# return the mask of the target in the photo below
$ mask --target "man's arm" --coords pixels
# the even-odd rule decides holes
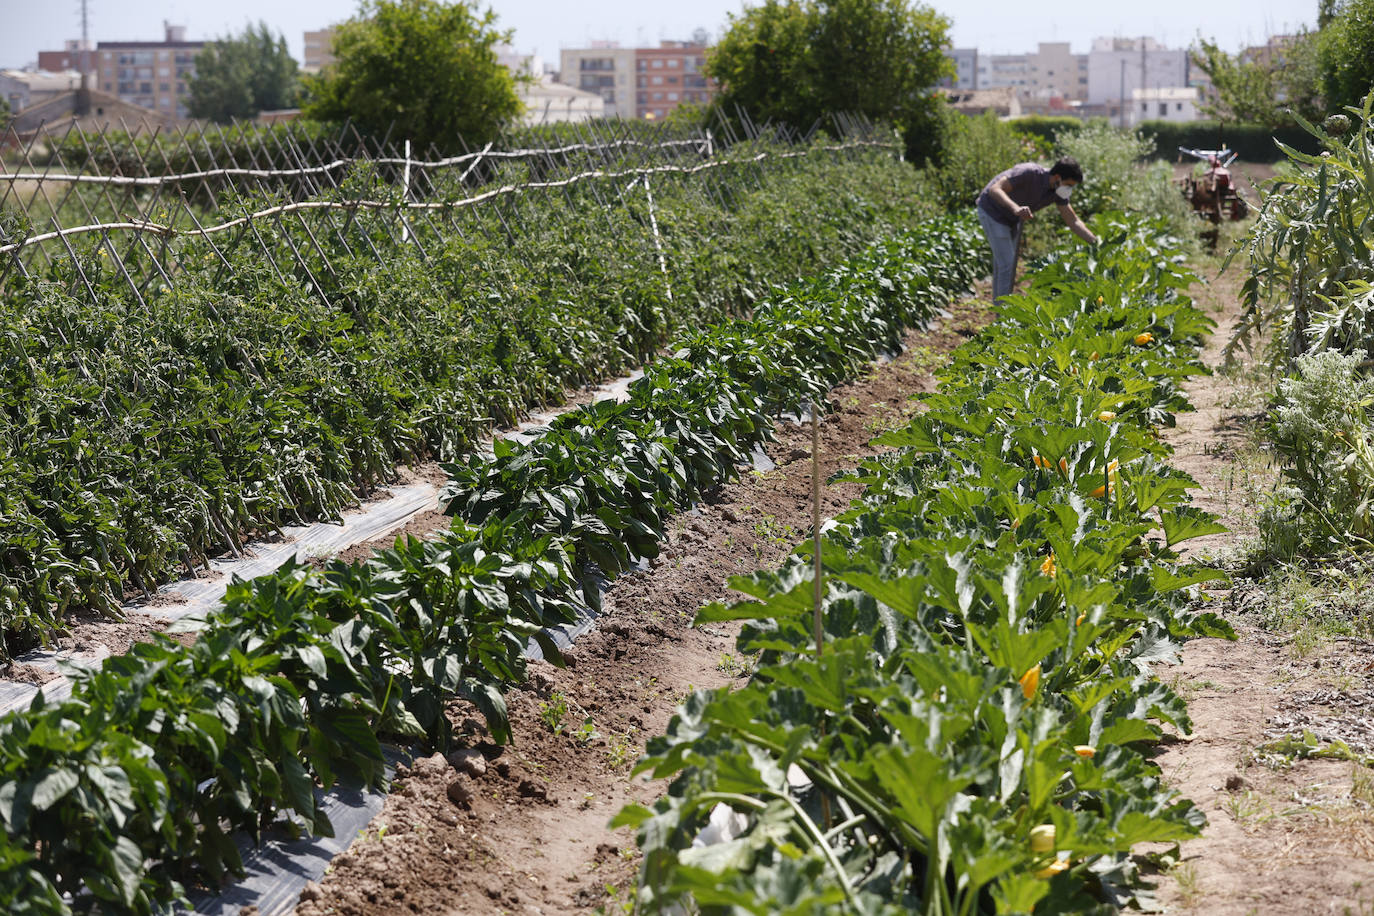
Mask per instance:
[[[1011,183],[1009,177],[992,186],[989,195],[999,205],[1004,208],[1005,212],[1021,221],[1033,219],[1033,213],[1030,208],[1016,204],[1010,196]]]
[[[1088,229],[1069,204],[1061,202],[1058,206],[1060,214],[1066,224],[1076,235],[1089,244],[1094,245],[1098,244],[1098,238]]]

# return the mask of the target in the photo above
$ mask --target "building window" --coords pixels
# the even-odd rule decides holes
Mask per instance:
[[[160,83],[158,87],[158,91],[162,93],[166,93],[170,92],[170,85],[167,83]]]
[[[643,70],[647,69],[647,61],[642,59],[637,61],[637,70]]]
[[[164,78],[169,77],[171,72],[169,67],[164,66],[158,68],[157,76]]]
[[[648,93],[644,92],[638,92],[637,95],[637,103],[641,105],[648,103]]]
[[[662,101],[665,95],[661,92],[656,92],[652,94],[652,100],[657,102],[658,101]]]
[[[1159,103],[1159,118],[1167,117],[1168,112],[1168,108],[1167,103]]]
[[[665,79],[661,76],[653,76],[652,79],[652,85],[663,85]]]
[[[666,97],[668,101],[678,101],[678,93],[674,92],[669,92]]]
[[[1184,109],[1182,103],[1176,103],[1176,111],[1180,112]]]
[[[655,69],[662,69],[664,66],[664,61],[661,59],[654,59],[651,63],[651,67]]]
[[[682,62],[679,59],[673,58],[667,61],[667,66],[670,68],[678,68]]]

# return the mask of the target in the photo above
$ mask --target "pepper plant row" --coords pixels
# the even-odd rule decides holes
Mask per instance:
[[[236,582],[189,649],[161,636],[74,678],[71,700],[49,705],[39,696],[28,711],[0,719],[0,907],[13,914],[68,913],[67,896],[114,912],[147,913],[178,898],[187,884],[211,884],[243,869],[232,836],[242,830],[253,836],[285,814],[314,834],[332,830],[317,801],[317,790],[343,780],[378,786],[383,780],[382,736],[444,744],[447,738],[446,702],[461,696],[479,707],[498,741],[510,735],[501,690],[524,677],[524,650],[533,638],[555,664],[562,660],[543,628],[570,620],[597,599],[591,565],[607,576],[656,551],[666,514],[737,472],[738,463],[771,434],[771,414],[821,393],[881,349],[896,347],[903,328],[924,322],[985,268],[979,234],[968,220],[943,219],[874,247],[820,277],[779,291],[750,316],[686,336],[673,356],[652,364],[625,404],[598,404],[572,411],[530,445],[497,444],[494,454],[457,465],[447,494],[456,517],[449,532],[432,543],[407,538],[363,564],[334,562],[321,569],[293,563],[253,582]]]
[[[1195,586],[1217,574],[1182,562],[1174,547],[1187,538],[1220,530],[1210,515],[1187,505],[1188,476],[1169,467],[1156,431],[1187,405],[1178,383],[1203,369],[1195,349],[1212,324],[1183,294],[1192,277],[1179,267],[1161,225],[1103,218],[1101,249],[1061,255],[1040,268],[1025,295],[1010,298],[995,324],[956,352],[926,413],[876,442],[897,447],[854,472],[867,490],[823,537],[824,599],[816,618],[809,544],[777,571],[732,580],[752,600],[702,609],[700,621],[744,620],[738,648],[759,661],[748,686],[692,693],[638,768],[673,782],[654,807],[628,806],[617,822],[637,826],[644,854],[638,900],[647,912],[937,914],[1110,913],[1129,903],[1139,881],[1130,848],[1196,836],[1203,813],[1162,784],[1158,767],[1144,754],[1167,726],[1189,730],[1184,701],[1150,674],[1152,665],[1174,658],[1178,641],[1195,635],[1234,636],[1222,619],[1195,610]]]
[[[738,313],[776,284],[790,282],[862,250],[895,225],[909,225],[915,172],[879,152],[817,153],[657,181],[654,221],[664,252],[659,261],[645,194],[583,184],[538,199],[519,195],[426,227],[422,245],[398,243],[388,232],[394,213],[360,212],[311,228],[304,220],[245,224],[240,242],[183,239],[176,285],[156,283],[137,299],[107,246],[80,236],[72,259],[53,262],[47,275],[13,279],[0,297],[0,657],[51,638],[69,608],[117,614],[126,594],[153,587],[282,524],[335,518],[404,463],[430,457],[453,461],[494,424],[509,424],[532,406],[561,401],[564,390],[640,365],[680,332]],[[398,191],[360,167],[336,196],[398,198]],[[262,199],[227,202],[225,216],[260,208]],[[71,294],[90,285],[92,299]]]

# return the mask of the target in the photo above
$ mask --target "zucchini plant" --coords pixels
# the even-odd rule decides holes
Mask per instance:
[[[1202,371],[1195,349],[1212,324],[1184,295],[1191,277],[1176,264],[1161,225],[1102,218],[1102,248],[1057,255],[1039,268],[1026,294],[1010,298],[997,322],[956,352],[925,412],[874,442],[896,449],[864,463],[854,475],[866,491],[822,538],[824,584],[819,637],[814,628],[812,548],[805,544],[780,570],[731,580],[750,600],[701,609],[700,622],[744,621],[737,649],[759,659],[748,686],[692,693],[637,769],[672,782],[654,806],[630,805],[615,822],[636,826],[644,856],[638,894],[645,911],[972,914],[1116,912],[1140,890],[1132,846],[1195,837],[1206,818],[1166,786],[1146,752],[1167,727],[1190,729],[1184,701],[1152,675],[1152,665],[1174,658],[1180,641],[1197,635],[1234,637],[1224,620],[1196,609],[1196,585],[1220,574],[1179,560],[1178,542],[1220,530],[1210,515],[1187,505],[1188,476],[1170,468],[1156,431],[1187,405],[1177,383]]]

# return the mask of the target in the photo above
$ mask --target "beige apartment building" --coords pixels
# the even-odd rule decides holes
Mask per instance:
[[[1036,51],[1023,54],[976,54],[974,89],[980,89],[1013,88],[1028,109],[1041,110],[1087,99],[1089,94],[1088,55],[1072,53],[1069,42],[1040,42]]]
[[[189,84],[195,73],[195,57],[204,46],[204,42],[185,40],[185,27],[165,24],[165,36],[162,42],[134,41],[99,42],[94,53],[98,89],[127,103],[155,111],[162,117],[188,118]]]
[[[716,85],[703,74],[707,49],[703,42],[694,41],[663,41],[654,48],[622,48],[615,42],[595,42],[588,48],[563,49],[560,54],[560,81],[581,90],[599,94],[605,102],[605,116],[629,119],[661,119],[681,104],[707,102],[716,94]]]
[[[637,117],[635,95],[636,49],[618,47],[616,42],[593,42],[588,48],[561,49],[560,54],[559,82],[585,92],[595,93],[603,99],[605,116],[631,119]]]
[[[317,73],[324,67],[334,62],[335,58],[332,53],[332,46],[334,30],[332,27],[320,30],[304,32],[304,62],[301,70],[306,73]]]

